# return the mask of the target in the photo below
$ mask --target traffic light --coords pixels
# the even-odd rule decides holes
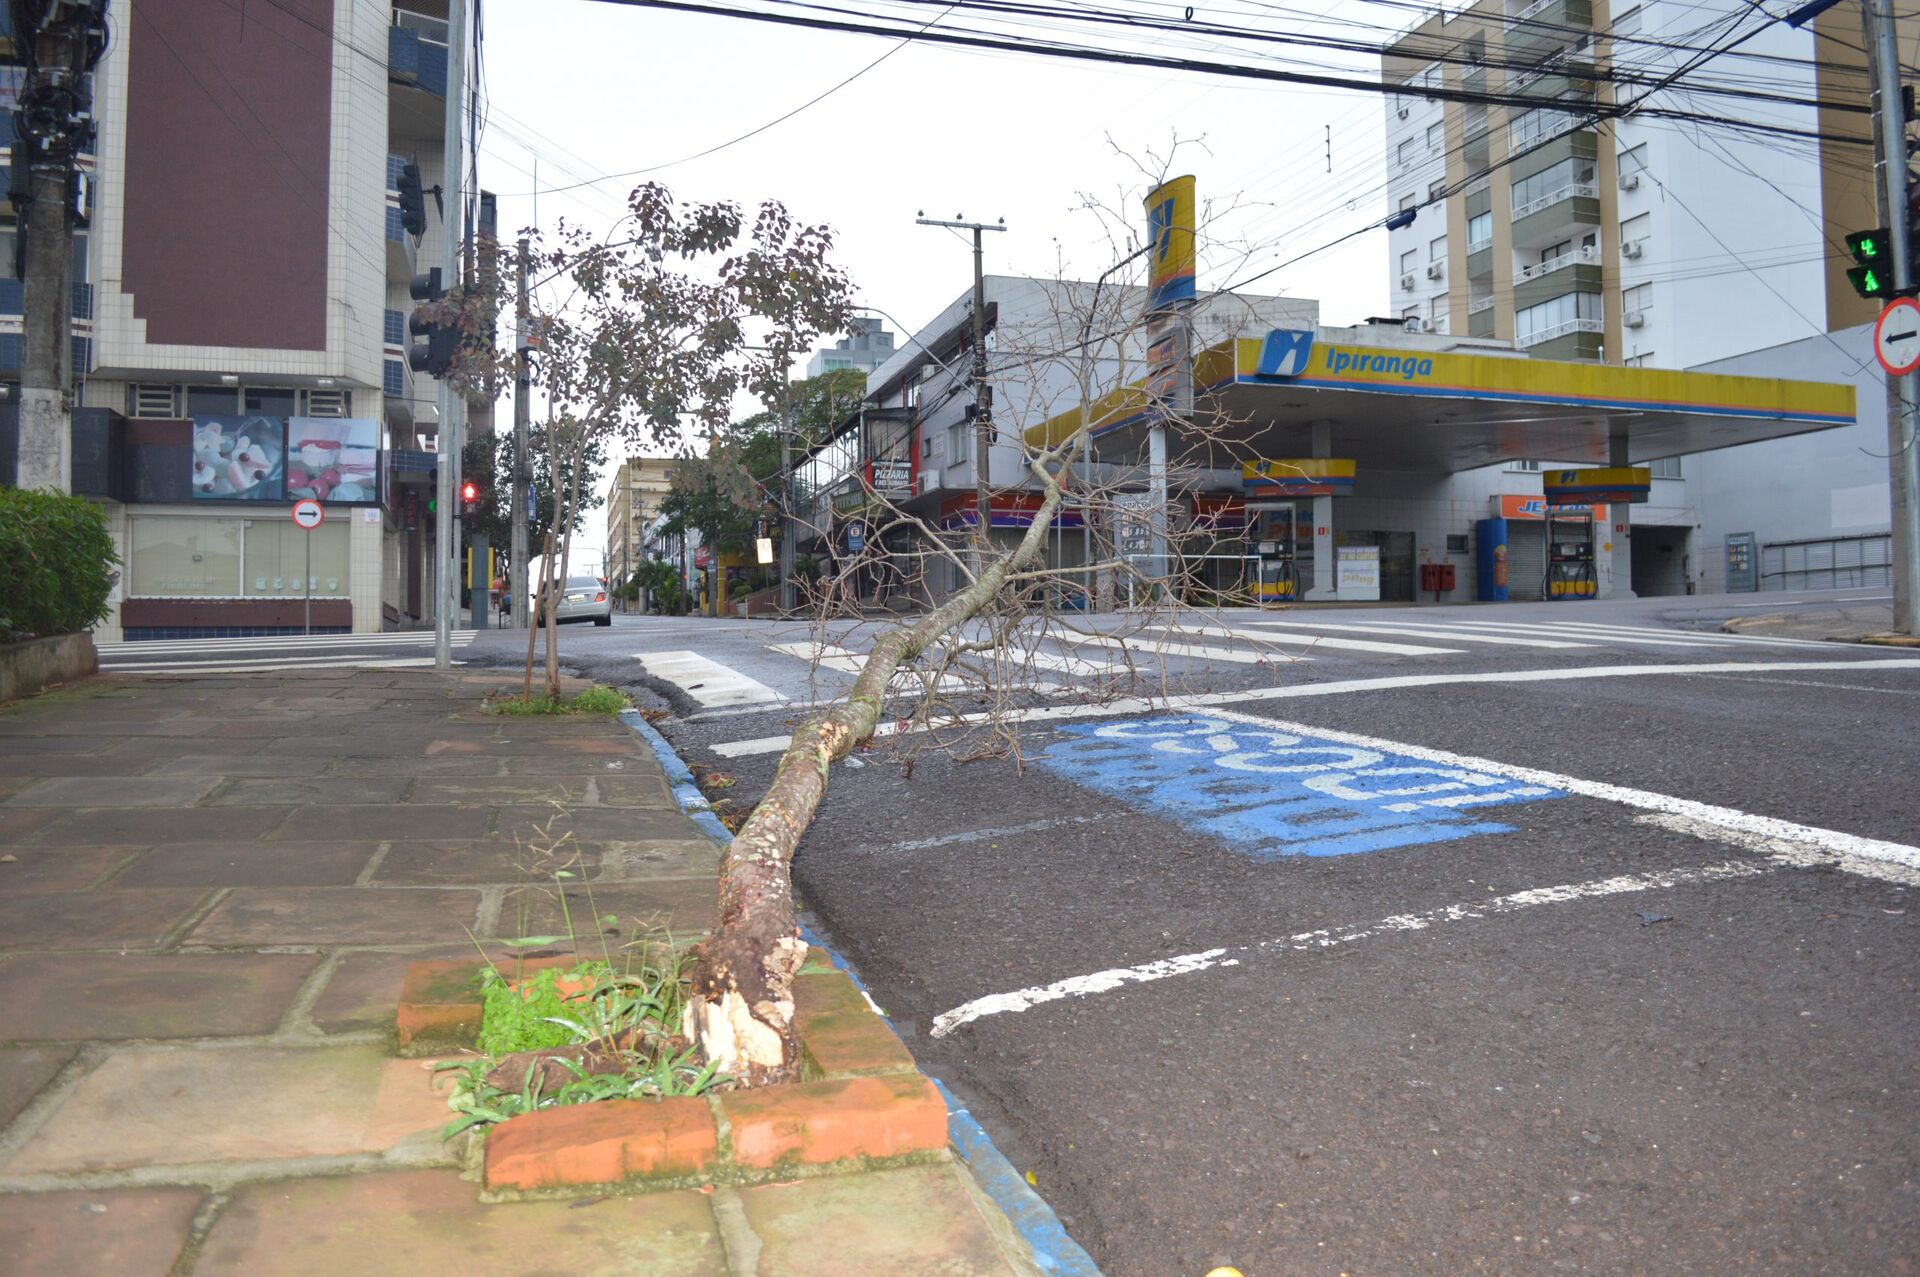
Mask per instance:
[[[404,165],[397,182],[398,204],[405,233],[416,238],[424,234],[427,226],[422,179],[419,167],[416,163],[409,162]]]
[[[1877,228],[1873,230],[1853,233],[1846,237],[1846,245],[1857,265],[1848,269],[1847,278],[1858,294],[1864,298],[1878,298],[1890,296],[1894,288],[1891,247],[1887,228]]]
[[[408,344],[407,364],[413,371],[426,373],[443,380],[452,367],[459,338],[457,327],[438,318],[426,307],[416,307],[409,317],[408,330],[413,337],[425,337],[425,342]],[[441,269],[435,268],[411,278],[409,294],[414,300],[431,304],[440,302],[444,297]]]
[[[477,509],[480,503],[481,495],[480,485],[474,480],[470,478],[462,481],[459,493],[459,515],[464,518],[472,515]]]

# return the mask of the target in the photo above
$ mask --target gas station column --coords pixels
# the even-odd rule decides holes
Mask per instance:
[[[1335,588],[1337,580],[1333,531],[1333,498],[1329,495],[1312,497],[1313,561],[1313,584],[1305,593],[1306,601],[1329,601],[1337,599]],[[1312,456],[1316,459],[1327,459],[1333,457],[1331,421],[1321,420],[1312,423]]]
[[[1598,567],[1597,597],[1636,598],[1631,586],[1631,505],[1625,501],[1610,504],[1607,522],[1596,526],[1595,533],[1600,542],[1595,556]],[[1630,467],[1629,438],[1624,434],[1614,434],[1609,439],[1609,467]]]

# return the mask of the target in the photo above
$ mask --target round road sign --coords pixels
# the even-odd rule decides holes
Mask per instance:
[[[292,508],[291,517],[295,525],[305,530],[312,530],[320,525],[324,518],[323,508],[317,500],[303,499],[296,502]]]
[[[1892,301],[1882,311],[1875,329],[1875,349],[1878,360],[1888,374],[1900,377],[1920,367],[1920,304],[1912,298],[1901,297]]]

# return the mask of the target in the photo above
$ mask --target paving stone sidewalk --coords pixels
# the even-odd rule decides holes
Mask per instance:
[[[650,1277],[1027,1274],[1034,1271],[1005,1220],[956,1162],[776,1185],[488,1206],[437,1137],[450,1115],[425,1062],[393,1058],[393,1014],[407,962],[470,953],[516,936],[563,930],[553,869],[572,866],[566,893],[575,920],[615,915],[615,942],[662,927],[689,938],[711,925],[717,850],[678,809],[651,749],[611,718],[528,719],[486,714],[482,698],[514,679],[405,670],[312,670],[271,675],[99,679],[0,709],[0,1273],[121,1277],[307,1274],[646,1274]]]

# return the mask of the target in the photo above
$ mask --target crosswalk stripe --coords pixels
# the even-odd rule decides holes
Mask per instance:
[[[1671,630],[1590,622],[1569,622],[1542,623],[1558,630],[1578,628],[1599,634],[1617,634],[1627,638],[1633,636],[1690,639],[1705,645],[1737,645],[1811,647],[1832,650],[1833,644],[1825,641],[1720,632],[1709,633]]]
[[[788,642],[768,645],[772,650],[795,657],[812,665],[856,676],[863,667],[866,657],[841,646],[808,642]],[[943,691],[957,691],[977,688],[978,684],[957,673],[942,675],[939,687]],[[896,671],[889,690],[920,686],[920,676],[910,668]],[[1048,685],[1036,685],[1036,690],[1044,690]]]
[[[1239,664],[1257,664],[1275,660],[1291,664],[1311,659],[1290,653],[1277,652],[1261,653],[1242,648],[1232,648],[1200,643],[1189,643],[1173,639],[1131,642],[1114,636],[1075,635],[1063,637],[1063,641],[1124,649],[1139,658],[1167,655],[1195,660]]]
[[[348,656],[316,659],[284,658],[238,661],[115,663],[101,663],[104,672],[125,673],[196,672],[203,673],[236,672],[273,672],[328,668],[403,668],[433,666],[435,657],[404,658]]]
[[[1354,633],[1444,639],[1502,645],[1557,649],[1579,648],[1594,646],[1590,643],[1543,637],[1537,638],[1488,633],[1466,633],[1439,625],[1355,624],[1330,622],[1290,615],[1284,623],[1306,629],[1320,629]]]
[[[1695,649],[1724,645],[1710,638],[1612,634],[1582,626],[1542,625],[1526,625],[1527,632],[1562,635],[1570,638],[1577,637],[1603,642],[1674,648]],[[1476,634],[1490,628],[1506,634],[1523,623],[1499,626],[1478,622],[1459,622],[1451,624],[1472,629]]]
[[[670,651],[634,654],[648,674],[672,683],[701,705],[710,708],[748,704],[768,704],[786,701],[785,697],[774,689],[726,666],[691,651]]]
[[[1197,632],[1207,636],[1229,635],[1235,637],[1278,644],[1308,645],[1333,650],[1347,650],[1402,655],[1448,655],[1463,654],[1461,649],[1343,638],[1296,631],[1267,628],[1268,623],[1254,622],[1262,627],[1258,629],[1230,626],[1213,626]]]
[[[95,644],[101,654],[128,652],[170,653],[191,651],[268,650],[309,647],[316,648],[431,644],[436,640],[432,632],[410,632],[316,635],[287,635],[167,640],[135,640]],[[457,646],[473,642],[476,631],[455,631],[451,639]]]

